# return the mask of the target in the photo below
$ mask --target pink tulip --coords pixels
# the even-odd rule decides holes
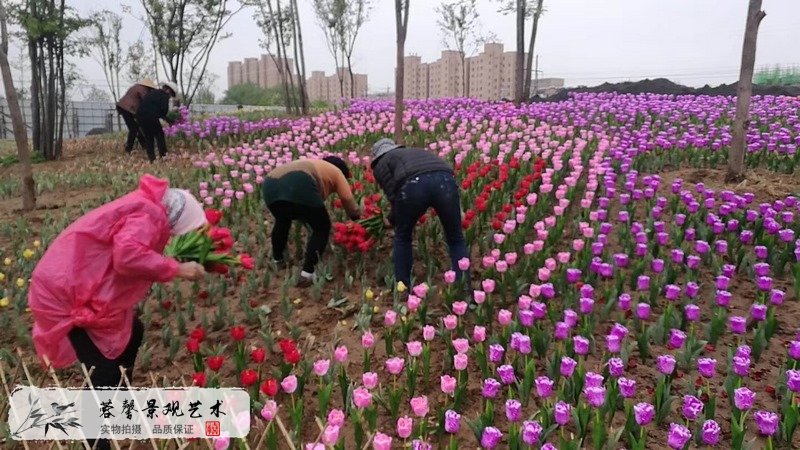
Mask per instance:
[[[330,360],[326,359],[321,359],[316,361],[313,365],[313,370],[316,375],[320,377],[326,375],[329,369],[330,364]]]
[[[334,446],[338,442],[339,438],[340,427],[335,425],[329,425],[324,429],[322,436],[322,443],[327,446]]]
[[[334,352],[334,357],[337,363],[343,363],[347,361],[348,357],[348,351],[347,347],[343,346],[341,346],[336,348]]]
[[[281,381],[281,387],[286,393],[290,394],[294,393],[297,388],[298,381],[295,375],[289,375]]]
[[[526,243],[523,248],[523,251],[525,255],[530,255],[534,253],[535,252],[535,248],[534,244],[530,243]]]
[[[454,356],[454,367],[458,370],[460,371],[466,369],[466,368],[468,364],[468,357],[466,354],[460,353],[455,355]]]
[[[373,389],[377,386],[378,382],[378,375],[373,372],[366,372],[362,374],[362,382],[367,389]]]
[[[370,406],[372,402],[372,394],[366,389],[362,387],[359,387],[353,390],[353,401],[355,406],[359,408],[366,408]]]
[[[480,343],[485,341],[486,337],[486,329],[485,327],[476,325],[473,329],[473,340],[476,342]]]
[[[486,279],[482,281],[482,285],[483,291],[487,292],[485,293],[490,293],[494,292],[496,286],[495,285],[495,281],[491,279]]]
[[[362,347],[366,348],[370,348],[373,347],[374,343],[375,343],[374,336],[370,331],[367,331],[362,335],[361,339]]]
[[[421,418],[426,416],[429,411],[428,401],[427,396],[421,396],[410,399],[411,408],[413,412],[416,416]]]
[[[453,339],[452,344],[457,353],[461,354],[466,353],[469,349],[469,343],[467,339],[463,338],[456,338],[458,339]]]
[[[442,392],[449,395],[454,393],[457,384],[457,380],[453,377],[448,375],[442,375],[440,379],[441,388]]]
[[[474,290],[473,293],[473,299],[477,305],[478,303],[479,305],[484,303],[486,299],[486,293],[483,291],[478,290]]]
[[[502,326],[506,326],[510,324],[512,319],[512,313],[507,310],[503,309],[498,312],[498,321]]]
[[[466,313],[468,306],[467,302],[459,301],[453,303],[452,308],[454,313],[459,316],[463,316]]]
[[[405,344],[408,352],[411,356],[415,357],[419,356],[422,352],[423,348],[421,343],[418,341],[412,341]]]
[[[401,373],[403,369],[405,361],[404,359],[397,357],[388,359],[385,363],[388,372],[393,375],[397,375]]]
[[[388,327],[394,326],[396,322],[397,316],[396,312],[392,310],[388,310],[385,314],[384,319],[384,325]]]
[[[421,299],[412,293],[408,298],[407,301],[407,306],[409,310],[413,312],[417,310],[421,303]]]
[[[374,436],[373,441],[373,450],[391,450],[392,438],[385,434],[379,432]]]
[[[398,418],[396,427],[398,436],[403,439],[410,437],[413,430],[413,419],[407,416],[402,417]]]
[[[435,329],[432,325],[427,325],[423,327],[423,337],[425,341],[432,341],[435,336]]]
[[[454,315],[448,315],[443,318],[443,323],[446,329],[450,330],[454,330],[456,328],[458,321],[457,317]]]
[[[277,412],[277,405],[275,401],[271,400],[267,400],[264,405],[261,411],[261,416],[264,420],[268,422],[272,420],[276,416]]]
[[[336,426],[340,427],[343,426],[345,417],[343,411],[338,409],[332,409],[328,414],[327,419],[328,425]]]

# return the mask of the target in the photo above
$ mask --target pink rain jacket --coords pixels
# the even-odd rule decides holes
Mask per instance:
[[[132,332],[135,305],[145,297],[153,282],[165,282],[174,278],[178,270],[178,261],[161,255],[170,237],[167,213],[161,201],[168,187],[168,182],[146,174],[141,179],[137,190],[88,213],[66,228],[49,247],[33,271],[29,291],[29,306],[34,317],[33,339],[37,353],[42,359],[45,355],[56,368],[67,367],[76,361],[76,355],[67,335],[73,327],[84,328],[92,340],[106,358],[113,359],[119,357],[129,342]]]

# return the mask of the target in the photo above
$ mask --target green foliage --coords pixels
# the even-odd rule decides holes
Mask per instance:
[[[283,106],[286,102],[286,97],[285,90],[281,85],[273,88],[264,88],[252,83],[233,86],[227,90],[220,104],[239,105],[264,106]],[[293,98],[299,98],[299,91],[295,87],[295,91],[291,93]]]
[[[783,68],[779,65],[777,65],[771,69],[767,68],[759,70],[754,77],[754,83],[761,85],[778,85],[782,86],[793,85],[800,85],[800,67],[795,66]]]

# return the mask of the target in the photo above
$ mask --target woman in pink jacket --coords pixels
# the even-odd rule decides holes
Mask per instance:
[[[135,306],[145,298],[153,282],[167,282],[176,278],[197,280],[205,274],[203,267],[196,263],[180,263],[162,254],[171,235],[181,235],[204,226],[206,222],[203,208],[188,191],[168,188],[168,182],[146,174],[140,180],[137,190],[88,213],[70,225],[53,241],[33,271],[29,292],[29,305],[34,319],[33,339],[38,355],[56,368],[68,367],[77,360],[93,369],[90,379],[94,386],[118,386],[121,381],[121,368],[130,376],[143,335],[143,325],[135,314]]]

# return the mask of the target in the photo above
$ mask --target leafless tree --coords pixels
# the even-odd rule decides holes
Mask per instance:
[[[479,17],[477,11],[476,0],[451,0],[441,4],[436,10],[438,14],[437,24],[444,36],[445,47],[457,50],[461,58],[462,80],[462,96],[469,96],[468,79],[466,65],[467,54],[475,51],[479,40],[476,30]]]
[[[285,93],[285,105],[287,114],[299,109],[295,98],[294,77],[288,61],[288,46],[292,43],[295,31],[294,23],[294,13],[290,5],[290,11],[285,14],[279,0],[269,0],[252,0],[248,3],[257,8],[254,18],[262,30],[263,36],[261,44],[277,67]]]
[[[410,0],[395,0],[396,43],[397,45],[396,57],[395,84],[395,142],[401,145],[404,141],[403,117],[404,109],[404,69],[405,43],[408,26]]]
[[[749,124],[750,105],[752,90],[757,40],[759,26],[766,14],[762,9],[762,0],[750,0],[748,8],[743,44],[739,81],[737,87],[737,102],[732,134],[732,140],[728,160],[727,181],[737,181],[743,178],[745,167],[745,157],[747,129]]]
[[[529,98],[531,93],[531,80],[533,73],[533,65],[535,44],[540,16],[544,11],[543,4],[543,0],[536,0],[535,7],[533,0],[497,0],[501,5],[499,12],[503,14],[514,14],[516,19],[517,61],[524,61],[524,73],[522,77],[517,74],[517,79],[522,89],[521,98]],[[524,41],[524,22],[528,19],[532,19],[532,24],[529,39],[528,50],[527,55],[523,58],[518,54],[523,51]],[[515,85],[515,98],[516,96],[516,88],[519,87]],[[524,17],[519,17],[521,12]]]
[[[122,27],[122,17],[114,12],[105,10],[91,15],[89,29],[91,34],[85,41],[88,51],[97,62],[101,65],[105,79],[114,102],[118,101],[122,94],[120,79],[120,75],[125,64],[124,54],[120,38]]]
[[[144,20],[152,37],[154,49],[165,73],[170,80],[176,82],[186,103],[190,104],[206,72],[211,53],[218,42],[228,37],[223,31],[231,18],[244,8],[244,3],[239,3],[238,7],[229,9],[234,2],[230,0],[140,0],[145,12]]]
[[[339,69],[347,68],[350,85],[350,90],[349,94],[351,98],[355,98],[355,78],[352,66],[352,58],[356,41],[361,29],[368,19],[372,6],[370,0],[314,0],[313,5],[320,26],[324,31],[329,49],[335,61],[337,74],[340,82],[340,94],[344,98],[344,76]]]
[[[35,183],[32,171],[31,158],[25,121],[18,99],[8,58],[9,36],[7,25],[7,13],[4,0],[0,0],[0,70],[2,74],[3,82],[9,107],[18,155],[22,182],[22,209],[28,211],[35,209],[36,200]]]

